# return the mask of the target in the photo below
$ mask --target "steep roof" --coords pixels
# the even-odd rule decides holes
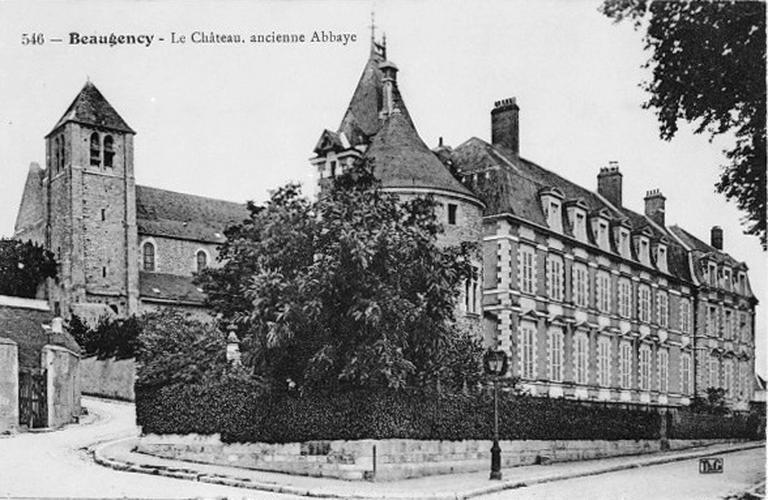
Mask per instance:
[[[232,202],[136,185],[136,215],[139,234],[219,243],[224,241],[223,233],[228,226],[239,223],[248,218],[249,214],[246,205]]]
[[[68,122],[74,122],[134,134],[134,132],[105,98],[92,82],[88,81],[81,90],[48,135],[50,135],[60,127]]]
[[[656,225],[647,217],[622,206],[615,207],[598,194],[505,149],[497,147],[474,136],[454,149],[450,159],[460,173],[466,176],[467,182],[486,204],[485,215],[509,213],[539,225],[546,226],[546,221],[539,198],[540,191],[545,188],[558,188],[567,200],[583,200],[588,212],[604,210],[612,220],[628,220],[633,231],[648,228],[654,238],[666,237],[668,246],[668,267],[671,274],[687,280],[691,278],[685,250],[672,239],[666,228]],[[564,230],[565,234],[572,235],[572,230],[565,219]]]
[[[45,205],[44,201],[43,178],[45,173],[38,163],[34,162],[30,165],[14,229],[17,234],[40,225],[44,222],[44,209]]]
[[[193,277],[189,276],[183,276],[165,273],[157,273],[140,271],[139,276],[139,281],[140,297],[143,299],[155,299],[193,303],[202,305],[205,299],[205,295],[200,288],[193,283]]]
[[[451,191],[476,198],[474,194],[457,180],[430,149],[422,141],[409,118],[404,113],[395,111],[386,118],[382,127],[374,137],[372,143],[365,153],[365,157],[373,160],[375,176],[382,181],[383,187],[433,188]]]
[[[367,144],[370,138],[378,132],[381,127],[381,122],[379,115],[383,107],[383,92],[382,72],[379,68],[380,64],[385,61],[385,50],[380,46],[373,44],[369,57],[338,130],[339,133],[344,133],[352,145]],[[393,97],[394,107],[400,109],[407,121],[413,126],[411,119],[400,92],[395,82]]]
[[[68,332],[56,333],[46,331],[42,325],[50,325],[54,315],[50,311],[21,307],[9,306],[0,304],[0,337],[9,338],[17,343],[19,362],[19,366],[23,368],[40,368],[40,354],[43,347],[48,344],[64,346],[74,352],[79,354],[80,350],[78,345]]]

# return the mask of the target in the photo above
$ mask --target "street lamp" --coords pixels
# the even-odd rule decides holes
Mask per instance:
[[[498,381],[500,377],[506,374],[508,367],[508,359],[505,351],[498,351],[488,350],[485,354],[483,360],[486,374],[493,376],[494,388],[494,433],[493,444],[491,450],[491,467],[490,480],[502,480],[501,467],[501,450],[499,444],[499,437],[498,398]]]

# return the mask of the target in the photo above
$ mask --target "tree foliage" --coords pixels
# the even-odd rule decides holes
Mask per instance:
[[[57,273],[57,266],[52,253],[47,251],[41,246],[31,242],[23,242],[19,240],[0,238],[0,295],[6,295],[30,298],[35,298],[38,287],[43,283],[46,278],[55,278]]]
[[[85,356],[95,355],[102,359],[107,358],[126,359],[135,357],[138,347],[139,339],[143,326],[143,321],[135,317],[123,318],[114,318],[106,316],[101,317],[93,329],[77,315],[73,315],[68,324],[67,329],[81,347]]]
[[[208,296],[209,305],[227,321],[237,325],[245,365],[279,386],[289,379],[302,388],[309,387],[325,389],[423,386],[438,382],[455,386],[475,381],[480,367],[478,340],[461,333],[454,321],[453,310],[461,285],[474,271],[470,262],[471,245],[449,247],[437,246],[437,236],[442,229],[434,214],[435,201],[422,197],[401,203],[396,196],[381,191],[369,165],[360,163],[336,179],[329,192],[314,204],[303,198],[297,185],[289,185],[277,190],[263,208],[251,205],[251,219],[227,230],[227,242],[219,249],[223,267],[208,269],[198,277]]]
[[[766,62],[765,3],[756,1],[704,1],[605,0],[601,8],[603,13],[618,22],[628,18],[638,30],[645,29],[645,47],[651,54],[646,66],[652,70],[652,78],[641,85],[651,94],[644,106],[654,111],[659,121],[661,138],[669,140],[677,133],[679,120],[695,123],[697,133],[708,133],[711,137],[729,132],[735,137],[734,145],[723,153],[727,159],[715,188],[729,200],[733,200],[744,213],[745,234],[758,235],[765,249],[766,240]]]

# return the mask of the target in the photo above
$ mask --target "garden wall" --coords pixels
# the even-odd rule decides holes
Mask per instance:
[[[346,441],[340,440],[277,444],[257,443],[222,443],[219,436],[181,435],[149,435],[141,438],[136,451],[160,457],[229,466],[302,475],[358,480],[364,479],[385,481],[441,474],[484,471],[489,469],[491,440],[448,441],[399,439]],[[661,451],[660,440],[564,440],[556,441],[534,440],[500,441],[503,468],[541,463],[570,461],[649,453]],[[669,440],[669,449],[681,449],[728,441],[724,440]]]
[[[80,365],[81,375],[81,388],[83,394],[99,396],[109,398],[131,401],[135,400],[134,385],[136,372],[134,359],[125,359],[117,360],[113,358],[102,359],[92,356],[82,360]]]

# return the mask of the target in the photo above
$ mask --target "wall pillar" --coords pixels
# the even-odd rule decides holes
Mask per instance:
[[[18,405],[19,389],[18,373],[19,369],[18,362],[18,348],[16,343],[12,340],[5,338],[0,338],[0,434],[10,432],[14,432],[18,428],[19,418],[19,409]]]

